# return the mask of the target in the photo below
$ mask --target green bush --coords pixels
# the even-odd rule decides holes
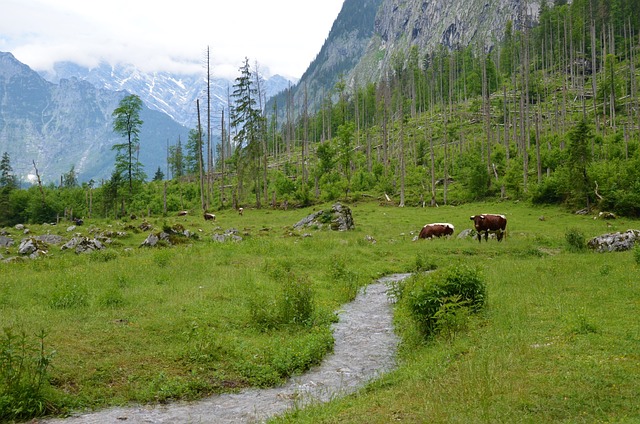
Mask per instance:
[[[569,228],[565,233],[565,239],[567,243],[569,250],[574,252],[583,251],[586,247],[586,239],[584,233],[580,230],[576,228]]]
[[[32,345],[24,332],[17,336],[10,328],[5,328],[4,333],[0,340],[0,422],[7,422],[11,420],[21,420],[41,416],[54,411],[54,403],[47,398],[45,389],[48,383],[48,371],[55,352],[46,353],[44,345],[45,334],[43,330],[37,337],[39,342],[36,346]]]
[[[633,250],[633,256],[636,264],[639,265],[640,265],[640,243],[636,243]]]
[[[430,337],[447,327],[448,330],[460,328],[460,317],[466,315],[465,311],[459,308],[467,308],[469,312],[478,312],[486,303],[486,286],[477,270],[463,265],[459,265],[432,272],[428,274],[419,274],[413,277],[407,284],[402,298],[408,308],[413,319],[418,323],[421,330],[426,337]]]
[[[54,290],[50,302],[50,306],[55,309],[65,309],[88,306],[89,301],[89,295],[87,287],[81,285],[66,283],[57,286]]]
[[[272,366],[282,378],[286,378],[292,375],[299,374],[309,369],[311,366],[319,364],[326,355],[333,347],[333,337],[328,327],[315,327],[311,333],[302,338],[296,339],[292,343],[278,347],[275,352],[272,359]]]
[[[296,279],[289,279],[285,280],[279,304],[280,316],[283,323],[297,324],[302,325],[311,325],[314,311],[314,298],[310,283],[301,277]]]
[[[275,299],[270,299],[260,296],[249,301],[250,314],[252,323],[262,331],[278,328],[284,325],[292,324],[296,325],[309,326],[313,325],[315,308],[314,295],[310,282],[305,278],[296,276],[282,267],[277,267],[271,275],[282,280],[281,291]]]

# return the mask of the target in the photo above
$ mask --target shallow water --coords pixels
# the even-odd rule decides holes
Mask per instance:
[[[291,379],[283,386],[265,389],[249,389],[238,393],[217,395],[193,402],[184,402],[161,405],[137,406],[112,408],[62,419],[39,420],[32,423],[55,424],[166,423],[260,423],[291,408],[329,400],[353,392],[381,374],[394,368],[398,340],[393,331],[391,302],[387,296],[387,283],[405,278],[410,274],[395,274],[380,279],[360,292],[354,301],[346,305],[338,312],[339,321],[332,326],[335,340],[334,351],[318,366],[301,375]]]

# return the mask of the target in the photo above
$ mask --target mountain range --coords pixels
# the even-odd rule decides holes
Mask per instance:
[[[166,173],[166,147],[180,139],[186,142],[188,130],[197,126],[196,99],[200,99],[201,114],[205,114],[206,92],[206,75],[176,75],[164,72],[144,73],[130,65],[103,63],[91,69],[67,62],[57,63],[52,70],[38,74],[10,54],[0,52],[0,153],[8,151],[15,174],[23,181],[32,180],[36,165],[44,181],[56,181],[73,166],[81,181],[109,179],[115,156],[110,146],[121,141],[112,131],[112,113],[121,98],[128,93],[138,94],[143,102],[140,158],[149,176],[159,167]],[[299,81],[290,81],[277,75],[264,81],[266,95],[281,108],[293,97],[295,111],[300,111],[305,97],[311,112],[316,111],[324,98],[335,96],[335,85],[342,81],[349,88],[362,83],[379,81],[389,75],[394,57],[406,57],[413,46],[423,55],[440,46],[451,49],[472,44],[488,49],[502,38],[507,21],[514,22],[514,29],[521,29],[536,19],[540,2],[532,0],[345,0],[322,48]],[[228,106],[228,100],[234,81],[211,78],[212,140],[219,138],[219,116]],[[291,86],[291,94],[284,92]]]

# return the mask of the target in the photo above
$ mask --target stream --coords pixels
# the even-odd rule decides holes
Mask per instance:
[[[338,311],[339,321],[332,326],[335,342],[333,352],[326,357],[321,364],[298,376],[292,378],[282,386],[264,389],[248,389],[238,393],[215,395],[194,402],[179,402],[166,404],[117,407],[69,417],[44,420],[35,420],[30,423],[55,424],[96,424],[125,423],[130,424],[173,423],[261,423],[290,409],[329,400],[352,393],[380,375],[393,369],[398,340],[393,330],[393,314],[391,302],[387,295],[388,283],[406,278],[410,274],[394,274],[382,278],[364,288],[351,303],[346,304]]]

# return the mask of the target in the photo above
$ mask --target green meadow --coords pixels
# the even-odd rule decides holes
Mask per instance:
[[[372,203],[349,203],[356,229],[345,233],[311,228],[294,232],[293,224],[321,207],[286,210],[246,210],[243,217],[232,211],[220,211],[214,224],[197,217],[148,217],[154,232],[178,223],[198,236],[169,247],[139,248],[149,232],[136,229],[143,220],[117,221],[90,220],[73,231],[88,235],[108,230],[125,232],[103,250],[79,255],[50,245],[47,257],[0,264],[1,382],[6,386],[0,405],[3,419],[20,421],[39,415],[62,415],[73,411],[133,403],[161,403],[254,387],[274,386],[320,362],[332,347],[331,325],[340,306],[354,298],[359,288],[389,273],[468,267],[476,269],[486,287],[486,302],[479,313],[456,315],[440,333],[426,338],[401,300],[396,305],[396,330],[402,339],[398,355],[399,368],[355,394],[326,404],[293,411],[273,422],[377,423],[400,422],[637,422],[640,418],[640,253],[633,251],[599,254],[569,244],[567,234],[583,236],[585,240],[605,233],[640,228],[640,222],[628,219],[606,220],[572,214],[558,207],[534,207],[523,202],[480,203],[432,208],[396,208]],[[502,213],[508,216],[507,236],[503,242],[456,238],[461,231],[471,227],[470,215],[481,213]],[[450,222],[456,227],[453,238],[413,241],[422,226],[431,222]],[[212,234],[235,228],[243,241],[220,243],[212,240]],[[31,234],[56,233],[70,238],[63,226],[29,226]],[[21,234],[10,228],[11,235],[19,242]]]

